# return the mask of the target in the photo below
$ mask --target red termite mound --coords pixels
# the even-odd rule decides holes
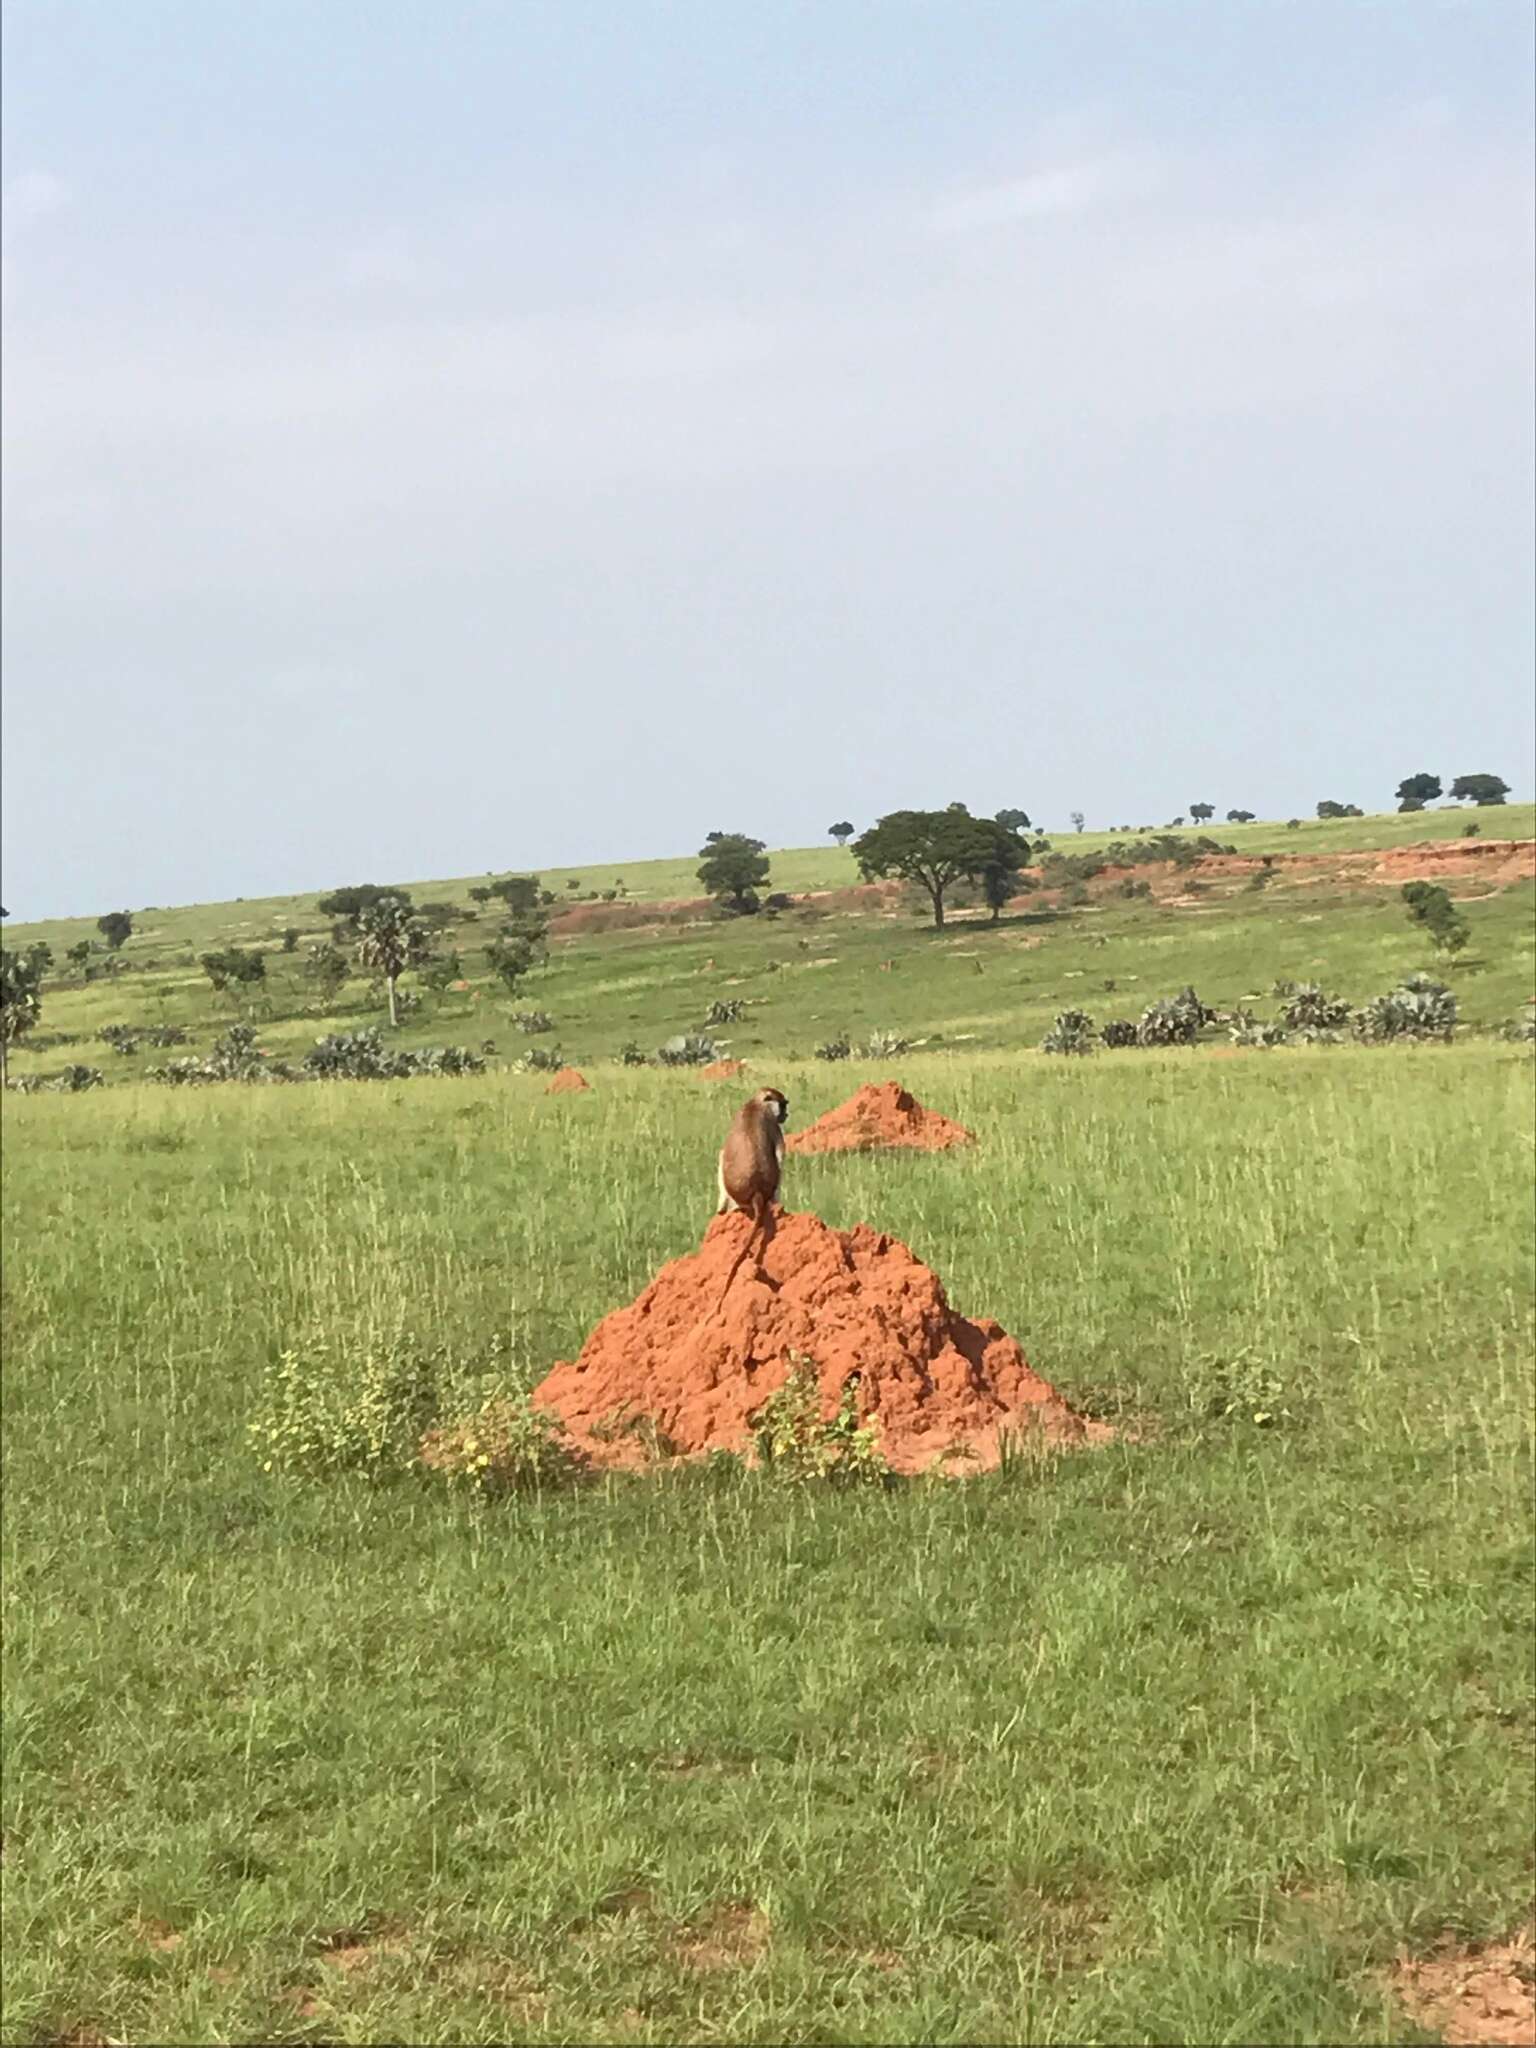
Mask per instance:
[[[746,1216],[734,1212],[711,1222],[698,1252],[667,1264],[633,1303],[610,1314],[593,1330],[576,1361],[558,1363],[534,1393],[535,1404],[560,1416],[581,1452],[600,1465],[638,1464],[645,1454],[627,1425],[645,1418],[683,1455],[747,1449],[756,1412],[789,1376],[795,1358],[814,1361],[824,1415],[831,1420],[854,1373],[860,1419],[879,1417],[881,1454],[896,1472],[913,1473],[951,1456],[955,1472],[995,1466],[1005,1434],[1036,1431],[1048,1441],[1081,1442],[1095,1434],[1029,1366],[1018,1343],[991,1320],[969,1321],[950,1308],[939,1280],[903,1243],[864,1224],[839,1232],[810,1214],[780,1214],[765,1244]]]
[[[548,1084],[545,1093],[550,1094],[558,1094],[588,1090],[590,1085],[580,1070],[573,1068],[561,1068]]]
[[[738,1077],[746,1071],[746,1062],[739,1059],[723,1059],[698,1068],[698,1078],[705,1080],[728,1079]]]
[[[974,1143],[974,1134],[958,1123],[925,1107],[895,1081],[861,1087],[851,1098],[804,1129],[787,1137],[786,1151],[802,1153],[873,1150],[895,1146],[939,1151]]]

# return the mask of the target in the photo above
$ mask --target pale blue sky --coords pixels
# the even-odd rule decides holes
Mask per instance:
[[[1199,798],[1285,817],[1327,796],[1383,808],[1404,772],[1493,770],[1532,793],[1532,14],[1526,0],[1070,5],[965,0],[501,0],[7,0],[4,58],[4,901],[17,918],[334,884],[686,852],[715,826],[797,844],[903,804],[1022,805],[1043,825],[1161,822]]]

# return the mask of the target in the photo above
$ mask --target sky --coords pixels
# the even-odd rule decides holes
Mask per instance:
[[[1039,827],[1161,824],[1199,800],[1285,818],[1328,798],[1386,809],[1402,775],[1492,771],[1533,793],[1533,14],[1526,0],[997,0],[6,0],[3,53],[3,895],[16,919],[686,852],[714,828],[800,845],[900,806],[1023,807]]]

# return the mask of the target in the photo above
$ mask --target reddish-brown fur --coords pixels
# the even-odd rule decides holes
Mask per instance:
[[[748,1100],[736,1114],[720,1154],[718,1175],[720,1196],[717,1215],[732,1207],[748,1214],[751,1224],[746,1241],[731,1269],[721,1295],[722,1302],[755,1237],[762,1231],[765,1241],[772,1208],[778,1192],[784,1146],[783,1125],[788,1113],[788,1102],[780,1091],[767,1087]]]

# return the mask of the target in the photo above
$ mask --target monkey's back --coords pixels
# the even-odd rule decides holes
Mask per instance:
[[[782,1136],[778,1126],[754,1104],[749,1106],[756,1114],[739,1116],[728,1133],[720,1158],[720,1178],[726,1192],[738,1208],[754,1210],[772,1203],[778,1192],[781,1170]]]

